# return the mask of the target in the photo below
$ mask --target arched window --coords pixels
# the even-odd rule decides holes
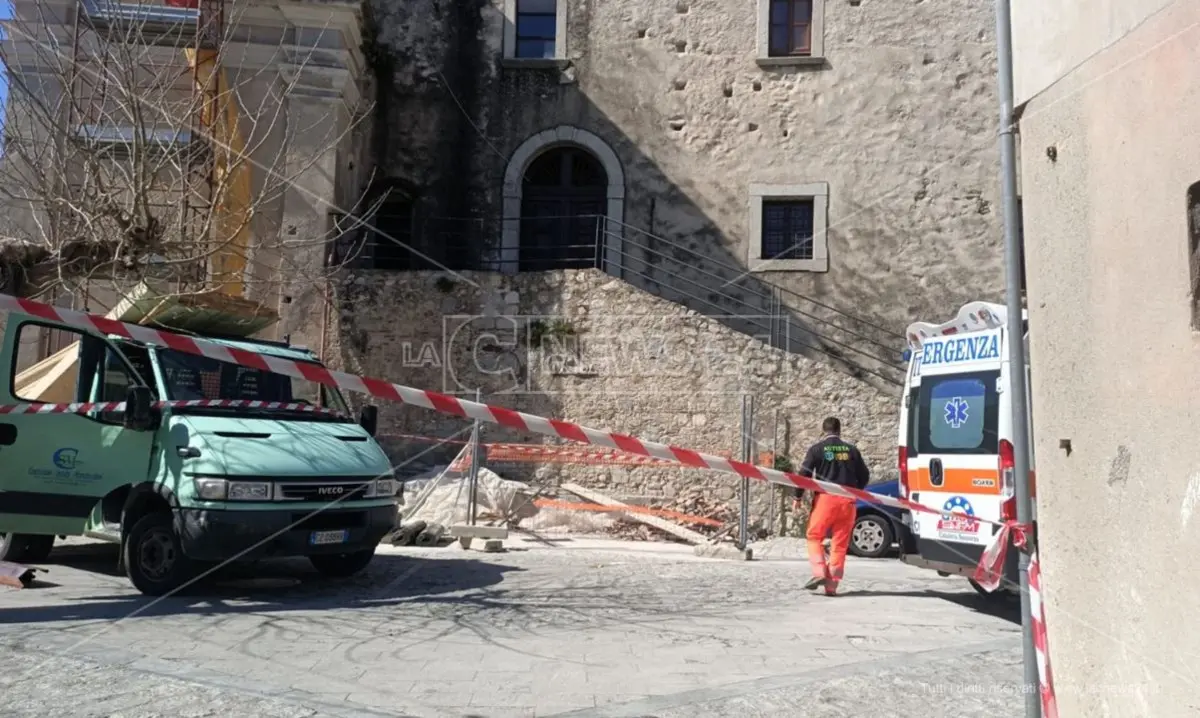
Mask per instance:
[[[406,271],[426,268],[421,257],[413,252],[415,238],[413,229],[414,207],[412,191],[409,185],[393,178],[386,178],[375,181],[367,193],[368,205],[373,211],[359,229],[360,246],[336,247],[335,261],[341,261],[347,256],[357,255],[357,261],[366,268],[393,271]]]
[[[525,271],[594,267],[598,265],[600,248],[599,223],[607,208],[608,177],[600,161],[589,151],[573,146],[561,146],[547,150],[532,161],[523,175],[521,206],[519,269]]]

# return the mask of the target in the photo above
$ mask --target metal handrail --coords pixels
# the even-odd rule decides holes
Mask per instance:
[[[725,314],[719,315],[707,314],[709,318],[718,321],[736,321],[743,324],[764,329],[770,334],[769,344],[789,352],[796,352],[795,345],[823,355],[843,364],[853,371],[869,374],[893,385],[901,385],[903,381],[894,376],[889,376],[832,351],[827,347],[805,341],[802,336],[789,331],[784,334],[784,341],[777,342],[774,324],[754,320],[761,317],[769,317],[774,321],[784,322],[789,327],[796,326],[804,334],[812,336],[821,341],[840,346],[865,356],[889,369],[900,369],[885,361],[799,325],[786,316]],[[728,307],[717,301],[688,291],[677,286],[665,283],[626,265],[623,270],[646,283],[638,289],[661,295],[666,289],[685,298],[684,305],[696,310],[697,304],[728,312]],[[697,282],[681,275],[677,277],[697,286],[704,286]],[[744,333],[749,333],[737,327],[731,327]],[[726,294],[716,293],[720,296],[730,298]]]
[[[597,215],[598,219],[606,225],[613,224],[674,247],[716,266],[732,270],[742,277],[747,275],[746,267],[735,264],[722,262],[710,256],[648,231],[601,215]],[[901,339],[905,338],[903,334],[874,323],[868,320],[824,303],[811,297],[789,289],[772,285],[780,292],[810,303],[893,337]]]
[[[798,349],[805,349],[823,355],[836,362],[844,365],[853,373],[859,372],[871,375],[891,385],[901,386],[902,381],[865,366],[861,363],[848,360],[843,356],[789,333],[785,342],[774,342],[774,327],[744,315],[719,315],[707,314],[708,318],[729,325],[733,322],[722,320],[735,320],[749,326],[764,329],[772,336],[772,340],[765,343],[791,353],[800,353]],[[693,302],[692,309],[697,305],[705,305],[717,309],[721,309],[720,305],[704,298],[676,289],[676,293],[683,295]],[[749,334],[737,326],[730,326],[734,330]],[[647,289],[652,293],[656,293],[654,289]],[[818,333],[807,332],[819,337]],[[635,275],[641,277],[645,275]]]
[[[82,6],[89,19],[113,24],[122,23],[142,23],[174,29],[188,29],[189,25],[194,27],[199,15],[199,9],[140,3],[111,2],[107,0],[82,0]]]
[[[888,366],[894,364],[886,358],[878,356],[840,341],[825,336],[794,321],[804,333],[813,335],[824,341]],[[712,288],[685,274],[673,274],[671,279],[683,281],[724,298],[735,304],[739,304],[755,311],[758,307],[744,299],[727,294],[717,289]],[[654,279],[650,274],[638,271],[623,262],[620,268],[658,285],[665,285],[662,281]],[[689,268],[720,280],[721,278],[696,267]],[[620,256],[627,256],[629,253],[619,248],[616,253]],[[678,290],[682,294],[697,299],[704,298]],[[787,316],[780,316],[781,320],[793,323]],[[643,247],[645,251],[660,254],[655,250]],[[720,306],[710,300],[702,300],[714,306]],[[728,316],[741,318],[747,316],[734,314]],[[771,299],[768,295],[755,295],[762,298]],[[606,250],[611,254],[614,249],[610,247]],[[818,321],[824,321],[817,317],[812,317]],[[770,316],[775,319],[775,314],[761,316]]]
[[[854,337],[874,345],[886,351],[892,351],[894,347],[853,331],[839,324],[791,306],[786,306],[789,311],[809,318],[817,322],[829,325]],[[689,269],[718,280],[725,280],[721,287],[733,285],[751,292],[755,296],[773,303],[775,298],[771,294],[759,292],[755,289],[743,287],[734,283],[738,280],[730,280],[689,262]],[[687,263],[683,260],[663,253],[646,245],[638,245],[641,250],[681,263]],[[891,363],[892,360],[877,356],[846,345],[846,348],[884,363]],[[725,297],[750,307],[757,308],[753,304],[742,299],[722,293]],[[628,254],[623,248],[619,251],[622,256]],[[682,278],[687,279],[686,275],[676,275]],[[701,257],[698,252],[692,256]],[[705,286],[696,282],[692,282],[700,286]],[[775,289],[781,289],[770,284]],[[807,330],[811,333],[817,333]]]

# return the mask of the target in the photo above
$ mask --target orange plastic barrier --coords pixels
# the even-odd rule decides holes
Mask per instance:
[[[637,506],[619,506],[588,503],[578,503],[547,499],[537,499],[532,503],[539,508],[554,508],[585,511],[638,513],[658,516],[675,519],[683,522],[718,527],[722,527],[723,523],[714,519],[691,515],[665,509],[659,509]]]

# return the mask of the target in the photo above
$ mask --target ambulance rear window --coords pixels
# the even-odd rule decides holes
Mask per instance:
[[[992,372],[923,377],[919,395],[918,427],[917,434],[919,453],[944,454],[989,454],[997,452],[998,402],[996,383],[999,373]]]

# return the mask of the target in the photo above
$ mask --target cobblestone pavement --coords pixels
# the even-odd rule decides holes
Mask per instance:
[[[458,549],[386,549],[363,575],[342,583],[319,579],[303,561],[280,561],[235,569],[187,596],[150,602],[112,572],[116,552],[107,545],[76,542],[56,549],[45,587],[17,591],[0,587],[0,716],[75,718],[374,716],[691,718],[697,716],[1019,716],[1020,641],[1014,609],[994,614],[961,579],[944,578],[888,560],[850,560],[843,595],[831,598],[799,591],[807,567],[793,560],[730,562],[694,558],[686,547],[578,539],[548,545],[510,540],[508,553],[488,554]]]

